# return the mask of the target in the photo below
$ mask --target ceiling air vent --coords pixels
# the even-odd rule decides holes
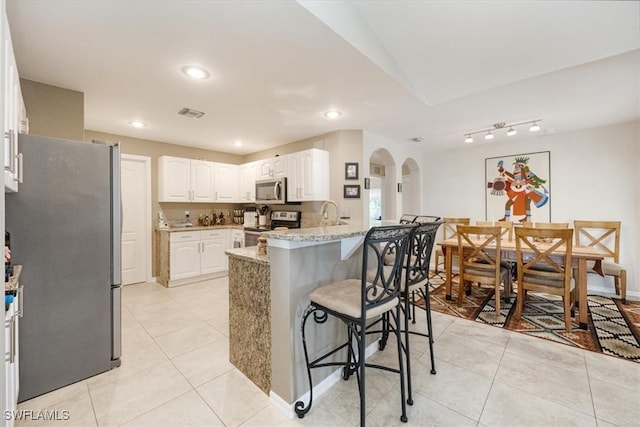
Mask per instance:
[[[191,118],[201,118],[205,113],[200,111],[184,107],[177,113],[180,115]]]

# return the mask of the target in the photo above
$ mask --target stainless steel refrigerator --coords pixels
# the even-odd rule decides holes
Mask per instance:
[[[72,141],[29,135],[19,135],[19,150],[23,155],[24,175],[18,193],[6,193],[6,229],[11,233],[12,263],[24,265],[20,282],[24,287],[24,316],[20,319],[19,340],[19,356],[20,402],[120,366],[121,338],[121,257],[120,252],[121,230],[120,167],[119,145]]]

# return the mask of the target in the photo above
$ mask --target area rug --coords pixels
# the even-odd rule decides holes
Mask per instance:
[[[519,320],[514,319],[515,307],[515,297],[508,304],[501,300],[500,313],[495,313],[495,297],[493,288],[484,287],[473,285],[471,295],[464,295],[462,305],[457,307],[457,282],[454,278],[452,285],[453,302],[445,299],[445,284],[441,276],[433,274],[430,280],[431,308],[435,311],[475,321],[568,345],[602,353],[640,363],[640,303],[628,301],[624,304],[618,299],[594,295],[588,295],[589,315],[588,330],[581,330],[574,316],[571,333],[565,330],[561,297],[545,294],[528,292],[523,314]]]

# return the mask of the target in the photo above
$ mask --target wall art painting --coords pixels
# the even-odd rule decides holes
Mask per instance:
[[[551,188],[550,165],[550,151],[485,158],[485,197],[486,217],[487,221],[538,222],[551,222]]]

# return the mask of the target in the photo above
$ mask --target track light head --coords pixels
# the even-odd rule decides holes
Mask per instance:
[[[510,136],[514,135],[518,132],[512,127],[511,126],[507,132],[507,135]]]
[[[467,143],[472,143],[474,141],[470,134],[467,134],[465,139],[464,142]]]
[[[540,126],[534,121],[530,128],[529,127],[530,132],[536,132],[540,130]]]
[[[495,137],[494,136],[491,132],[492,131],[488,131],[486,135],[484,136],[485,140],[491,140]]]

